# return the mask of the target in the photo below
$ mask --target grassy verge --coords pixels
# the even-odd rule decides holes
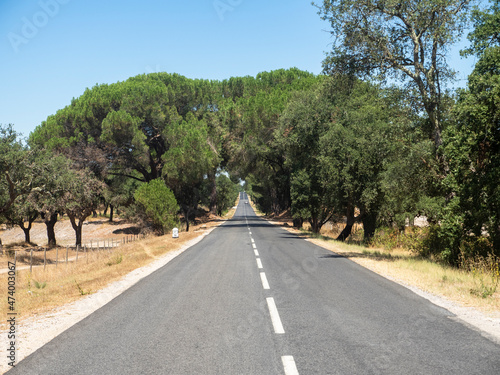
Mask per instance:
[[[178,249],[187,242],[201,234],[200,230],[218,225],[217,220],[197,226],[193,226],[191,232],[181,232],[179,239],[174,239],[169,235],[158,237],[151,237],[121,246],[108,251],[95,251],[84,254],[80,253],[78,263],[72,262],[47,266],[45,270],[43,266],[34,268],[31,274],[28,269],[18,269],[16,281],[15,307],[21,321],[26,318],[47,312],[55,308],[74,301],[84,296],[95,292],[118,280],[135,269],[147,265],[162,255]],[[7,312],[7,288],[0,288],[0,309]],[[7,286],[7,274],[5,273],[0,276]],[[0,328],[4,329],[7,326],[3,322]]]

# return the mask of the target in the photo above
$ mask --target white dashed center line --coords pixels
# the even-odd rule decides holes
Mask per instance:
[[[255,261],[257,261],[257,265],[259,269],[263,269],[263,266],[260,258],[259,258]]]
[[[285,332],[275,303],[274,298],[270,297],[266,299],[270,313],[273,326],[274,330],[276,334],[284,334]]]
[[[283,356],[282,359],[283,364],[285,373],[287,375],[299,375],[293,356]]]
[[[273,327],[276,334],[283,334],[285,333],[279,314],[278,310],[275,303],[274,298],[270,297],[266,299],[270,314]],[[299,375],[293,356],[282,356],[282,362],[284,370],[285,375]],[[252,236],[252,232],[250,227],[248,224],[248,220],[245,212],[245,218],[255,256],[257,257],[256,261],[259,269],[263,269],[262,261],[259,256],[259,252]],[[261,280],[264,290],[270,290],[270,286],[266,275],[264,272],[260,272],[260,276]]]
[[[265,290],[269,290],[270,288],[266,275],[263,271],[262,273],[260,273],[261,280],[263,285],[263,287]]]

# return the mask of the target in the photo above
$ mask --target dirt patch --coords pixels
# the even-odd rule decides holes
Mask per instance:
[[[16,260],[20,267],[31,264],[35,266],[54,264],[74,259],[84,253],[85,249],[94,250],[114,247],[137,239],[140,231],[135,225],[123,220],[112,222],[102,218],[92,218],[84,223],[82,231],[82,246],[77,254],[75,246],[75,232],[68,219],[60,220],[55,227],[56,238],[58,246],[50,249],[47,246],[46,225],[42,222],[35,222],[30,233],[31,237],[31,243],[24,243],[24,233],[19,227],[5,228],[0,229],[0,235],[3,245],[4,255],[0,256],[0,269],[6,270],[8,258],[13,258],[13,253],[17,251]]]

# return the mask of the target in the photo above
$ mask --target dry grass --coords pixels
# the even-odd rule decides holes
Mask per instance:
[[[55,264],[46,267],[45,272],[43,265],[33,268],[32,274],[18,264],[18,269],[16,281],[16,302],[15,307],[21,321],[28,317],[47,312],[57,307],[74,301],[87,294],[93,293],[120,279],[127,274],[137,268],[147,265],[163,254],[178,249],[185,243],[200,235],[204,229],[218,225],[218,219],[192,227],[191,232],[181,232],[178,239],[174,239],[169,235],[158,237],[151,237],[114,248],[110,251],[90,251],[85,254],[80,253],[78,263],[74,262]],[[7,288],[0,288],[0,307],[1,311],[7,311]],[[2,277],[4,285],[7,285],[7,274],[3,272]],[[8,259],[1,259],[5,264]],[[0,327],[5,329],[5,322]],[[5,254],[1,258],[8,258]]]

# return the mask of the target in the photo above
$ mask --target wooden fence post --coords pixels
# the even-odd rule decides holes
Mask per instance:
[[[44,272],[46,268],[46,250],[48,249],[44,248]]]
[[[66,264],[68,264],[68,258],[69,252],[69,248],[70,247],[66,246]]]
[[[31,249],[30,254],[30,275],[32,272],[32,267],[33,253],[33,249]]]

